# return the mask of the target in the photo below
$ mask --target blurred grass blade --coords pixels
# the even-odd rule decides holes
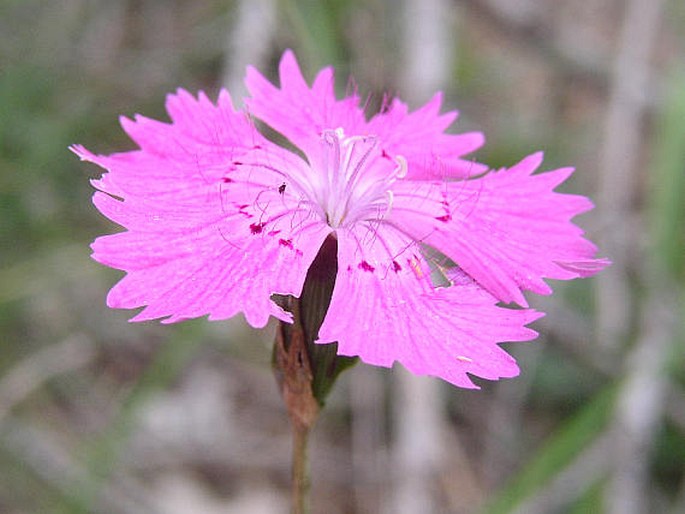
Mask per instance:
[[[568,514],[577,514],[600,513],[605,512],[603,507],[604,489],[604,480],[600,480],[591,486],[579,499],[574,506],[570,509]]]
[[[304,55],[301,64],[307,70],[319,69],[325,66],[334,65],[339,74],[346,66],[340,49],[344,48],[342,36],[336,22],[340,17],[339,11],[345,6],[345,2],[336,1],[328,2],[320,2],[316,0],[283,0],[282,4],[286,15],[298,36]]]
[[[683,199],[685,195],[685,73],[680,72],[671,80],[669,90],[656,128],[654,140],[654,153],[649,172],[651,183],[651,193],[649,211],[653,255],[659,260],[656,264],[668,274],[682,279],[685,272],[685,203]]]
[[[685,295],[682,287],[685,280],[685,200],[685,120],[685,70],[679,69],[670,79],[665,101],[662,107],[653,140],[653,155],[650,170],[650,193],[648,209],[650,236],[649,256],[651,267],[657,274],[651,278],[659,280],[674,293],[673,301],[680,303],[681,320],[678,332],[674,337],[673,356],[670,360],[672,368],[682,374],[685,325]]]
[[[536,455],[530,459],[528,463],[522,471],[516,475],[514,481],[504,488],[484,510],[485,514],[504,514],[514,511],[518,505],[544,487],[557,474],[565,469],[583,449],[592,443],[604,431],[612,411],[612,405],[615,399],[616,387],[612,384],[601,391],[577,414],[571,418],[553,435]]]

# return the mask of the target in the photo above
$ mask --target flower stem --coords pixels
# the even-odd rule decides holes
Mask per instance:
[[[292,424],[293,436],[292,459],[292,514],[306,514],[307,510],[307,501],[310,483],[308,469],[308,444],[310,428],[294,422]]]
[[[274,371],[290,418],[293,435],[292,462],[292,514],[305,514],[309,487],[307,447],[309,434],[319,414],[320,406],[312,391],[312,382],[313,376],[300,315],[299,300],[292,297],[288,299],[289,309],[293,314],[293,324],[282,323],[277,331],[273,359]]]
[[[307,499],[309,490],[308,459],[307,451],[309,434],[338,375],[356,362],[356,358],[337,356],[337,343],[323,344],[314,343],[330,303],[337,270],[337,241],[330,235],[323,244],[308,272],[300,298],[289,296],[280,296],[277,300],[281,307],[292,314],[292,323],[281,322],[276,334],[273,355],[273,368],[291,423],[293,434],[292,463],[292,514],[303,514],[307,513]]]

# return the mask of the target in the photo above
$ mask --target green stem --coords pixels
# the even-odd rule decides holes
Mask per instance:
[[[307,501],[310,484],[308,469],[308,445],[310,428],[294,421],[292,422],[293,437],[292,460],[292,514],[306,514],[307,510]]]

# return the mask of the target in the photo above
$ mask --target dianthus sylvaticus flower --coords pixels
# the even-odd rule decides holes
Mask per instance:
[[[607,260],[595,258],[596,248],[570,220],[593,206],[586,197],[553,192],[574,170],[567,168],[535,174],[543,155],[537,152],[509,168],[493,171],[465,156],[483,144],[481,133],[445,134],[457,113],[440,113],[441,94],[413,112],[400,100],[387,101],[382,111],[367,119],[356,91],[338,100],[334,94],[332,68],[321,70],[310,87],[303,77],[292,52],[286,51],[280,62],[280,87],[276,87],[251,67],[246,78],[249,95],[242,110],[234,107],[228,92],[222,90],[215,105],[201,92],[197,98],[182,89],[166,98],[171,124],[138,116],[120,122],[140,149],[109,155],[96,155],[77,145],[72,148],[82,158],[108,170],[94,182],[96,208],[127,230],[95,239],[93,259],[128,273],[108,294],[107,305],[118,308],[146,307],[132,319],[171,322],[208,315],[211,320],[227,319],[241,312],[253,327],[263,327],[271,316],[288,323],[293,315],[275,302],[275,295],[301,296],[307,272],[324,244],[334,241],[337,269],[330,303],[318,331],[317,344],[337,343],[338,355],[357,356],[366,363],[390,367],[396,360],[415,374],[436,376],[461,387],[475,387],[469,375],[490,379],[515,376],[519,367],[497,343],[531,340],[538,334],[526,326],[542,314],[529,308],[522,292],[552,293],[544,278],[566,280],[592,275],[607,265]]]

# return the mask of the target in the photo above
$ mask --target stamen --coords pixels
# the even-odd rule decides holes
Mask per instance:
[[[385,211],[381,217],[383,219],[387,217],[390,213],[392,209],[394,201],[394,193],[391,189],[386,191],[387,201],[386,209]]]
[[[394,176],[399,179],[402,179],[406,177],[408,172],[408,166],[406,158],[401,155],[396,155],[394,158],[398,166],[394,169]]]
[[[370,140],[371,142],[355,165],[352,173],[348,179],[347,184],[347,188],[350,192],[357,185],[357,181],[361,171],[364,169],[364,166],[369,156],[376,146],[377,138],[370,136],[358,136],[347,139],[351,143],[347,158],[345,163],[345,167],[349,166],[354,148],[357,142],[368,143]]]
[[[414,272],[415,276],[420,280],[422,280],[425,276],[421,267],[421,263],[420,262],[416,257],[417,256],[412,256],[408,261],[409,264]]]
[[[407,173],[407,163],[405,157],[399,156],[394,158],[396,165],[394,169],[387,169],[387,161],[376,160],[378,149],[378,138],[373,135],[355,135],[346,137],[343,128],[325,130],[322,132],[323,154],[322,165],[323,187],[318,189],[314,194],[322,209],[327,223],[335,228],[347,223],[364,220],[371,221],[384,219],[392,210],[394,203],[394,196],[392,190],[392,183],[399,178],[403,178]],[[376,165],[382,168],[375,169]]]
[[[325,168],[325,172],[328,177],[326,196],[330,195],[332,191],[336,188],[339,181],[339,177],[341,164],[341,154],[340,139],[343,132],[342,127],[335,130],[325,130],[322,135],[325,142],[330,146],[333,151],[333,158],[331,163],[331,156],[329,151],[324,152],[325,160],[324,164]]]

